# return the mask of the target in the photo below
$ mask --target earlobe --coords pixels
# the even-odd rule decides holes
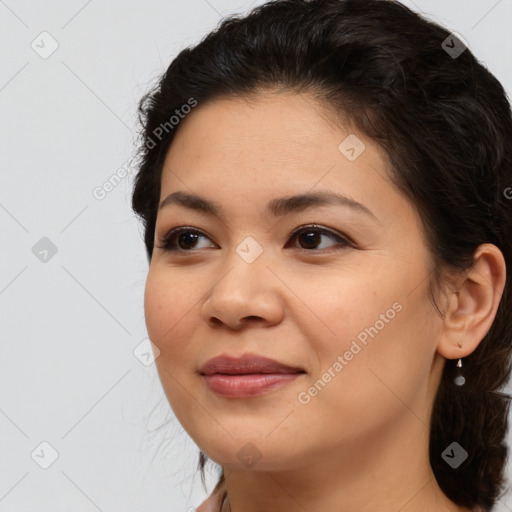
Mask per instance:
[[[442,333],[438,345],[438,352],[447,359],[456,359],[466,357],[474,351],[490,329],[495,318],[505,284],[506,274],[506,266],[503,254],[494,244],[485,243],[480,245],[475,252],[473,265],[461,274],[457,281],[456,289],[449,294],[448,307],[443,319]]]

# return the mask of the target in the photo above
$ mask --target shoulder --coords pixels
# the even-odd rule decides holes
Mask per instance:
[[[220,512],[223,499],[223,494],[222,489],[218,489],[213,491],[211,495],[197,508],[197,512]]]

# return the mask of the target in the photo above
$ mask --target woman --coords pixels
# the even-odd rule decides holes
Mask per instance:
[[[200,449],[200,470],[208,457],[223,467],[219,483],[198,511],[462,511],[491,510],[503,490],[509,396],[501,392],[509,377],[512,326],[511,285],[506,274],[512,263],[512,115],[502,86],[474,57],[461,38],[389,0],[280,0],[262,5],[243,18],[230,17],[195,47],[183,50],[140,104],[142,131],[139,168],[133,194],[133,208],[145,223],[144,239],[150,264],[145,293],[145,314],[149,337],[161,352],[156,362],[162,385],[175,415]]]

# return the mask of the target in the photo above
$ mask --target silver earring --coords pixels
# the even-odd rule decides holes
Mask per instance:
[[[457,386],[463,386],[465,383],[465,379],[460,370],[458,370],[458,375],[455,377],[454,382]],[[458,369],[462,368],[462,361],[460,357],[456,365]]]

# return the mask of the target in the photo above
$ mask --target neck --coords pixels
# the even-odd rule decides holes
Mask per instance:
[[[347,443],[339,447],[331,447],[328,453],[321,454],[298,467],[275,470],[245,470],[238,468],[224,468],[226,497],[221,512],[264,512],[270,510],[293,512],[303,512],[307,510],[321,510],[325,512],[373,512],[383,510],[399,510],[403,512],[471,512],[467,509],[456,505],[440,489],[430,466],[428,452],[428,430],[422,422],[416,419],[412,423],[409,418],[401,425],[390,428],[388,432],[369,441],[367,437],[363,440]]]

